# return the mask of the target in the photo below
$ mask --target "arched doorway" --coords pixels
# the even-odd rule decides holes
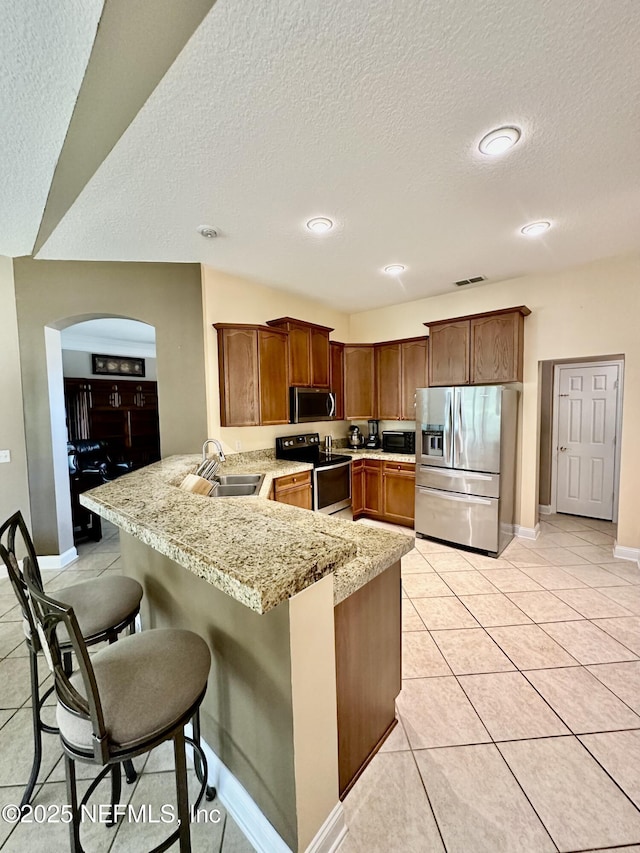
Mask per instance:
[[[71,317],[45,328],[45,334],[56,508],[60,546],[59,567],[63,567],[77,557],[76,542],[86,530],[86,525],[79,522],[87,515],[79,511],[78,481],[70,482],[68,442],[104,441],[114,462],[126,462],[137,468],[160,457],[156,377],[155,327],[134,318],[96,314]]]

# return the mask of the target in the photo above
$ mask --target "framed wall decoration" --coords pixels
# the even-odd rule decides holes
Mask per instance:
[[[92,354],[92,371],[94,375],[107,375],[126,376],[145,377],[145,359],[143,358],[112,356],[108,355]]]

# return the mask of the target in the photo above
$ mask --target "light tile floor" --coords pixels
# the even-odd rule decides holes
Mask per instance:
[[[605,522],[559,515],[544,517],[537,541],[515,539],[497,560],[417,538],[415,549],[403,559],[403,688],[397,703],[399,725],[344,802],[350,832],[341,853],[428,851],[479,853],[606,850],[640,851],[640,582],[640,567],[612,557],[616,526]]]
[[[609,523],[566,516],[545,516],[538,541],[514,540],[497,560],[421,539],[403,561],[403,688],[397,703],[399,724],[344,802],[349,832],[341,853],[397,853],[444,851],[451,853],[500,853],[597,850],[640,851],[640,567],[612,557],[615,528]],[[0,581],[0,804],[18,801],[30,767],[31,749],[28,672],[18,613],[6,580]],[[162,747],[151,755],[136,785],[122,792],[134,805],[149,804],[156,810],[173,800],[172,754]],[[81,557],[71,571],[46,574],[49,588],[120,569],[117,531],[107,525],[101,544],[80,546]],[[99,825],[82,827],[88,851],[138,851],[157,844],[165,827],[125,824],[114,830]],[[0,820],[1,851],[67,850],[67,827],[60,824],[12,826]],[[194,850],[244,853],[252,849],[219,802],[220,824],[193,827]],[[56,737],[46,737],[43,770],[35,802],[43,805],[64,803],[64,773]],[[93,802],[107,801],[108,791],[97,790]]]

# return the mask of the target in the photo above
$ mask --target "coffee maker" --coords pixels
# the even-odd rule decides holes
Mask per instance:
[[[368,449],[378,449],[381,445],[379,434],[379,420],[372,419],[368,420],[369,434],[364,446]]]

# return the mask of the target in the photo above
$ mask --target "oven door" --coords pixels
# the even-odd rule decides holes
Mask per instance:
[[[313,496],[313,510],[330,514],[351,506],[351,483],[350,468],[351,462],[341,462],[334,465],[313,469],[313,479],[314,483]]]

